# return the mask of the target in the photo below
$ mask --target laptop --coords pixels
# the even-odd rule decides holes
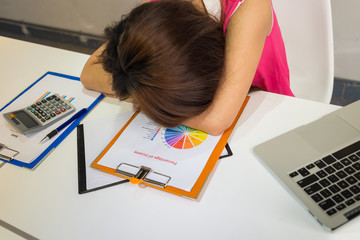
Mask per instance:
[[[270,140],[255,147],[254,152],[263,163],[307,209],[324,227],[333,230],[353,219],[360,214],[360,101],[353,103],[326,115],[315,121],[292,130]]]

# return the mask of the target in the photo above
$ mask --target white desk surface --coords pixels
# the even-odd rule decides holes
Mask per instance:
[[[234,155],[219,161],[202,192],[200,199],[196,201],[186,199],[148,187],[144,188],[130,184],[124,184],[81,195],[78,194],[77,175],[77,154],[76,131],[72,132],[43,162],[34,172],[8,164],[0,168],[0,220],[36,238],[43,239],[204,239],[302,239],[360,239],[360,217],[332,232],[325,231],[310,215],[256,158],[251,150],[254,146],[281,133],[308,122],[338,108],[335,106],[263,92],[251,93],[251,98],[229,141]],[[4,105],[31,83],[48,71],[53,71],[71,75],[80,76],[81,70],[87,59],[86,55],[0,37],[0,85],[0,106]],[[132,109],[129,104],[119,103],[115,100],[105,99],[84,121]],[[17,239],[14,234],[0,227],[0,239]]]

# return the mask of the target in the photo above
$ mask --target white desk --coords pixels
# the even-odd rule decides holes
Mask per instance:
[[[151,188],[143,188],[130,184],[125,184],[82,195],[77,194],[77,161],[76,132],[71,133],[57,148],[34,172],[8,164],[0,168],[0,219],[30,235],[40,239],[196,239],[337,239],[360,239],[360,217],[333,232],[326,232],[310,215],[279,183],[254,156],[252,149],[255,145],[300,125],[315,119],[338,107],[309,101],[262,92],[251,93],[251,98],[229,141],[234,155],[219,161],[206,186],[199,201],[193,201]],[[0,37],[0,84],[0,105],[4,105],[14,96],[48,70],[79,76],[87,57],[86,55],[61,50]],[[114,100],[105,99],[85,120],[113,114],[130,109],[130,104],[119,104]],[[0,227],[0,239],[13,235]]]

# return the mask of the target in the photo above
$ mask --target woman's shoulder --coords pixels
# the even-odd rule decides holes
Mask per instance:
[[[236,11],[242,4],[245,0],[222,0],[223,22],[224,26],[224,32],[226,32],[228,21],[229,23],[230,19]]]
[[[235,11],[245,0],[222,0],[222,6],[225,14],[231,12],[231,13]]]

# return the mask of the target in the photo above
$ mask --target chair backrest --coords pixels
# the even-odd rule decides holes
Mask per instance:
[[[288,62],[290,71],[290,84],[294,94],[297,97],[326,103],[330,102],[333,90],[334,74],[334,49],[331,8],[331,4],[330,0],[273,0],[273,4],[282,33],[286,49]]]

